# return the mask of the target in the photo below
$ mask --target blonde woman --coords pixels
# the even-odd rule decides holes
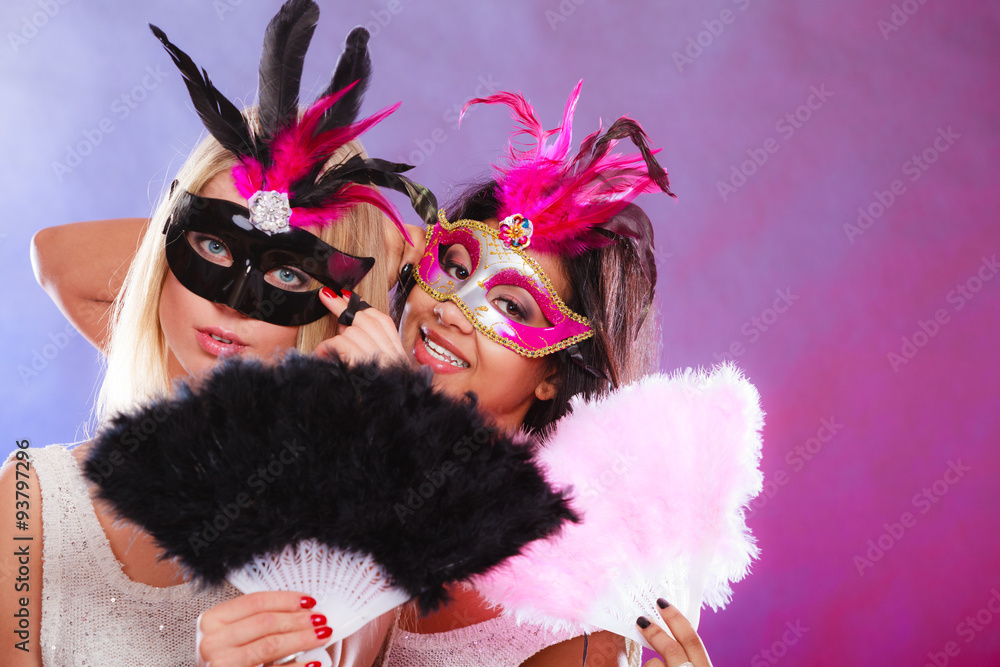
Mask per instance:
[[[297,109],[298,75],[319,12],[312,0],[289,0],[268,27],[264,45],[284,44],[296,56],[277,65],[262,60],[259,109],[239,112],[157,28],[153,30],[183,72],[197,110],[212,135],[195,148],[149,220],[102,221],[43,231],[35,238],[33,256],[38,277],[75,326],[108,357],[96,413],[99,422],[168,391],[175,379],[200,375],[224,356],[237,353],[269,358],[291,348],[308,352],[336,334],[338,325],[318,293],[320,287],[351,295],[350,312],[371,306],[384,311],[406,244],[399,217],[372,185],[388,185],[408,192],[416,208],[427,192],[397,175],[402,166],[367,159],[354,139],[389,113],[354,122],[370,70],[365,30],[352,31],[328,91],[305,113]],[[74,447],[53,446],[10,457],[0,476],[0,492],[6,516],[28,511],[28,530],[16,530],[10,521],[0,527],[0,572],[17,572],[29,548],[32,568],[15,595],[2,595],[0,631],[13,640],[0,643],[0,663],[6,666],[88,664],[179,665],[193,662],[197,618],[204,610],[236,596],[235,590],[198,591],[172,563],[164,561],[147,533],[117,523],[104,505],[94,502],[78,468],[90,445],[86,441]],[[387,628],[387,621],[373,624],[338,647],[341,664],[372,663]],[[300,615],[304,637],[320,645],[329,632],[324,620],[308,613],[306,602]],[[88,244],[101,248],[96,268],[72,265]],[[108,278],[129,266],[120,288]]]

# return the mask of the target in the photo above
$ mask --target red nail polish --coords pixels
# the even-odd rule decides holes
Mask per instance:
[[[316,627],[325,626],[327,622],[326,616],[319,614],[313,614],[310,619],[313,626]]]
[[[315,599],[309,596],[303,596],[300,601],[300,607],[304,609],[310,609],[314,607],[318,603]]]
[[[345,288],[342,289],[342,294],[345,298],[349,300],[353,294],[354,293],[350,290]]]
[[[306,667],[321,667],[321,663],[317,661],[313,661],[306,664]]]
[[[315,632],[318,639],[326,639],[332,635],[332,629],[328,627],[316,628]]]
[[[331,298],[336,298],[342,295],[336,293],[332,288],[325,286],[320,290],[326,297]]]

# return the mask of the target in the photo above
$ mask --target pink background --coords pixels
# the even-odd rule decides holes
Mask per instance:
[[[369,24],[375,73],[366,112],[402,100],[404,106],[365,141],[373,155],[419,164],[413,175],[446,198],[450,186],[480,175],[506,136],[508,122],[500,109],[478,108],[457,131],[455,106],[492,88],[522,89],[549,128],[557,124],[566,96],[579,78],[586,80],[578,112],[577,138],[625,113],[640,120],[662,153],[679,200],[648,196],[641,201],[657,227],[665,369],[712,364],[730,351],[761,392],[767,416],[764,463],[767,488],[749,519],[764,554],[723,613],[703,613],[701,632],[717,664],[991,665],[1000,658],[1000,541],[995,509],[1000,472],[997,333],[1000,305],[997,163],[1000,122],[1000,11],[995,3],[717,0],[697,3],[582,0],[495,2],[374,0],[327,3],[304,79],[308,100],[323,85],[350,26]],[[232,97],[253,99],[261,31],[279,2],[140,2],[9,0],[0,8],[2,123],[0,270],[3,278],[0,454],[27,437],[35,447],[82,438],[100,371],[98,356],[80,337],[67,335],[65,319],[31,280],[28,239],[40,227],[78,220],[145,214],[201,132],[178,75],[144,23],[158,23]],[[859,224],[859,206],[873,216]],[[66,162],[71,149],[88,155]]]

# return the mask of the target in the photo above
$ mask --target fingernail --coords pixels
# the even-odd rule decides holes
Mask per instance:
[[[313,626],[316,627],[325,626],[327,622],[326,616],[320,614],[312,615],[310,619]]]
[[[344,297],[345,298],[349,300],[352,297],[353,293],[350,289],[342,288],[341,292]]]
[[[306,667],[321,667],[321,663],[317,661],[313,661],[306,664]]]
[[[315,629],[316,637],[319,639],[326,639],[332,635],[332,629],[328,627],[324,627]]]
[[[657,604],[660,609],[665,609],[669,607],[670,606],[668,602],[664,599],[659,597],[656,601]]]
[[[317,603],[315,599],[309,596],[303,596],[300,600],[300,607],[304,609],[310,609],[314,607]]]
[[[328,298],[335,298],[341,296],[334,291],[334,290],[329,287],[324,286],[320,291]]]
[[[649,619],[644,616],[639,616],[636,623],[641,629],[645,629],[649,627],[651,623]]]

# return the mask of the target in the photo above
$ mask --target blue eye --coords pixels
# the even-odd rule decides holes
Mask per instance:
[[[308,291],[311,278],[302,272],[292,267],[284,266],[270,271],[265,276],[265,281],[284,290],[293,291]]]
[[[196,253],[209,262],[223,266],[230,266],[233,261],[228,248],[221,240],[211,235],[189,231],[186,235],[189,244],[194,249]]]

